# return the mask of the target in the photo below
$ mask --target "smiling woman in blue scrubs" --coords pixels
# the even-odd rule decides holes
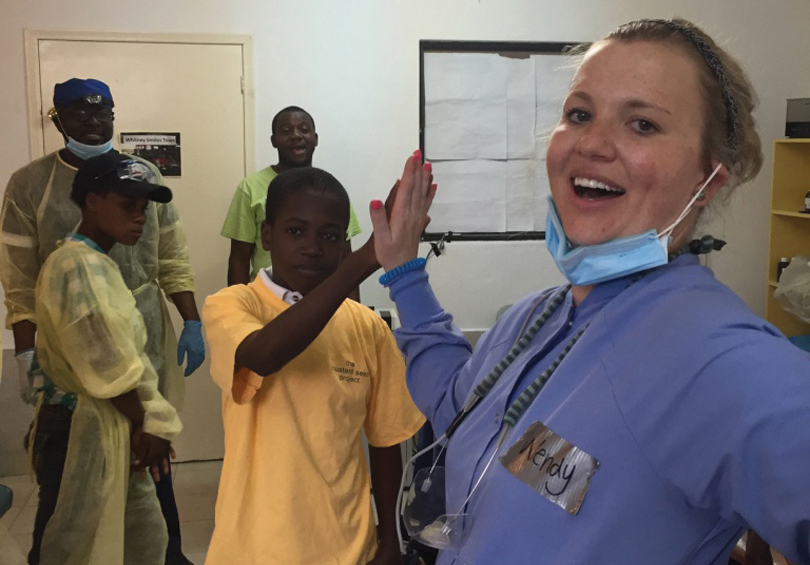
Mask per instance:
[[[419,155],[408,160],[389,220],[379,202],[372,203],[376,253],[402,321],[396,337],[407,359],[410,393],[437,430],[445,430],[463,409],[467,412],[447,444],[446,511],[467,513],[452,525],[460,530],[459,542],[440,553],[439,564],[726,564],[733,543],[750,527],[792,560],[810,562],[810,358],[754,314],[692,254],[721,247],[708,237],[690,245],[701,212],[721,194],[755,177],[763,160],[753,119],[754,93],[740,66],[697,27],[680,19],[628,23],[587,49],[567,95],[561,119],[548,145],[547,164],[553,200],[547,228],[548,248],[571,285],[530,295],[509,309],[473,350],[434,296],[416,250],[432,195],[428,166],[419,167]]]

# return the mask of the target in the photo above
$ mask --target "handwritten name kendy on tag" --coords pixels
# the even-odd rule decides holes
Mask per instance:
[[[577,513],[589,489],[591,477],[599,465],[598,460],[538,421],[534,421],[524,432],[519,440],[514,443],[500,459],[502,464],[523,483],[545,498],[564,509],[573,515]]]
[[[539,441],[536,437],[524,447],[519,453],[525,456],[525,460],[530,462],[537,467],[537,471],[541,473],[544,469],[550,479],[545,481],[544,486],[545,490],[553,496],[558,496],[563,494],[567,488],[576,470],[576,464],[569,465],[565,460],[565,455],[559,458],[548,454],[545,446],[546,442],[545,438]],[[563,483],[561,489],[559,485],[560,480],[554,480],[559,476]],[[549,487],[549,483],[553,483],[554,491]]]

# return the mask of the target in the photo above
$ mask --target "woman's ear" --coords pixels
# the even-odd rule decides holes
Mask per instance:
[[[702,190],[703,196],[698,198],[695,202],[695,207],[701,208],[707,206],[721,189],[727,184],[730,175],[726,166],[718,161],[712,159],[711,167],[711,171],[706,178],[712,177]],[[706,179],[702,181],[705,183]]]

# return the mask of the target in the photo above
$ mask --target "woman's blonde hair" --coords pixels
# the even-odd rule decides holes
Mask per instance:
[[[677,45],[695,61],[705,103],[704,110],[703,155],[707,171],[711,169],[710,160],[714,159],[726,166],[729,172],[728,189],[732,189],[739,185],[751,180],[758,174],[763,162],[761,143],[753,116],[753,111],[757,104],[756,94],[745,73],[735,59],[715,43],[713,39],[692,23],[683,19],[661,20],[648,20],[644,19],[624,24],[603,39],[627,42],[638,41],[662,41]]]

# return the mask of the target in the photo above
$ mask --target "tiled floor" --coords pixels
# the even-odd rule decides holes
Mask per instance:
[[[197,565],[203,565],[214,526],[214,510],[217,488],[222,466],[222,461],[182,463],[173,465],[174,489],[180,517],[184,554]],[[0,521],[0,525],[6,528],[21,550],[26,554],[30,546],[37,501],[36,485],[32,476],[17,476],[13,477],[0,477],[0,482],[11,488],[14,493],[14,503],[11,509]]]

